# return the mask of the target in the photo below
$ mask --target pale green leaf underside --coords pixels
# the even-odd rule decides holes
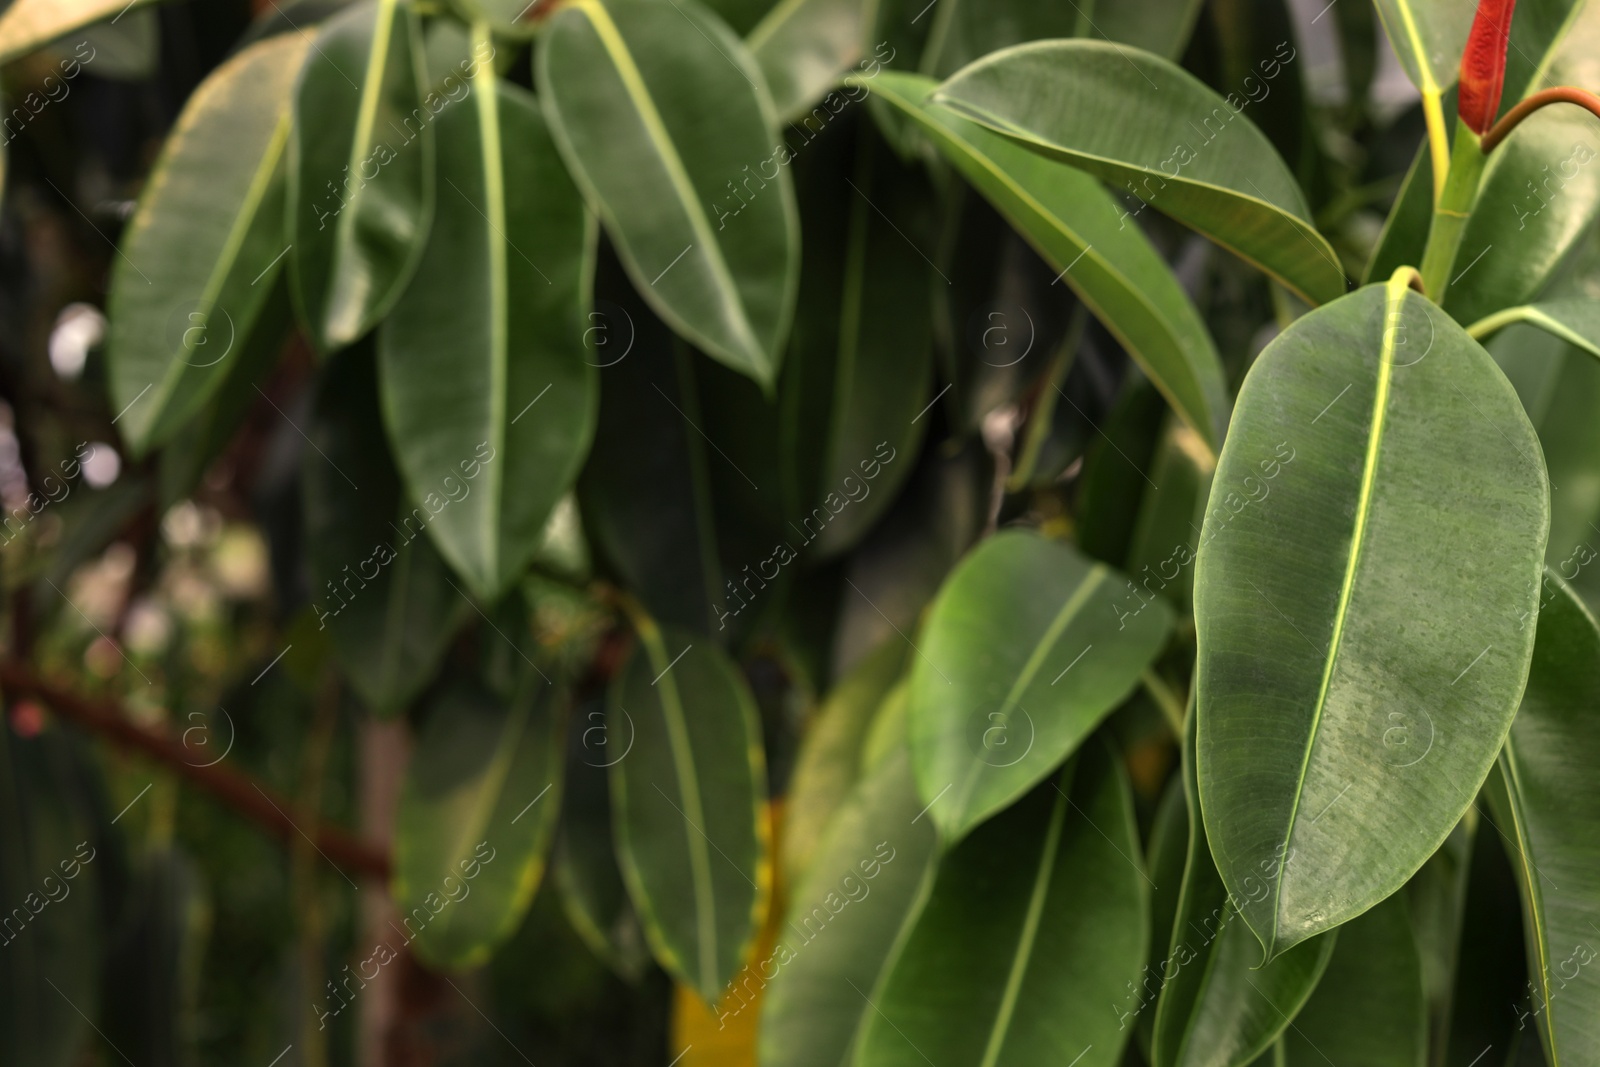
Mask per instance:
[[[1582,349],[1591,355],[1600,358],[1600,302],[1587,298],[1572,298],[1509,308],[1479,321],[1467,329],[1474,338],[1484,339],[1506,326],[1516,323],[1527,323]]]

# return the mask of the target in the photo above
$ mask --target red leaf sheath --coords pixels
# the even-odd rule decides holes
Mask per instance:
[[[1515,0],[1480,0],[1463,56],[1460,74],[1459,112],[1466,125],[1480,136],[1490,128],[1498,113],[1503,85],[1510,28]]]

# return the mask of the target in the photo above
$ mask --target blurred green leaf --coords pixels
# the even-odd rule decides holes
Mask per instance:
[[[114,23],[131,8],[151,0],[12,0],[0,16],[0,63],[9,63],[79,28],[108,19]]]
[[[781,0],[748,32],[744,42],[760,67],[780,119],[791,120],[806,114],[863,57],[867,15],[871,6],[866,0]],[[889,60],[879,49],[863,62],[863,71],[876,72],[878,64]]]

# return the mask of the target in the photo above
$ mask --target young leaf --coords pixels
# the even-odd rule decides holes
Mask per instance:
[[[1137,685],[1140,676],[1164,644],[1173,621],[1170,607],[1157,597],[1146,603],[1120,576],[1066,546],[1030,532],[1007,531],[983,541],[949,576],[930,612],[911,667],[910,739],[919,788],[932,818],[949,841],[957,841],[1046,778]]]
[[[1510,725],[1532,653],[1532,633],[1523,620],[1536,609],[1550,506],[1539,443],[1514,393],[1486,352],[1398,276],[1385,287],[1370,286],[1299,320],[1264,350],[1246,379],[1212,487],[1194,581],[1198,644],[1198,773],[1206,830],[1220,873],[1270,958],[1361,913],[1399,889],[1437,848],[1471,803]],[[1275,872],[1271,894],[1253,897],[1245,880],[1260,876],[1264,862]]]
[[[1312,304],[1329,301],[1345,292],[1344,274],[1329,244],[1316,230],[1300,186],[1266,138],[1243,113],[1242,100],[1221,97],[1186,72],[1159,57],[1107,42],[1073,40],[1036,42],[993,53],[960,70],[940,87],[931,99],[1036,151],[1083,169],[1152,206],[1191,227],[1269,273]]]
[[[253,326],[272,289],[284,250],[282,163],[289,134],[291,85],[308,45],[298,37],[278,37],[250,47],[215,70],[189,100],[148,181],[115,263],[109,300],[108,356],[111,398],[123,437],[137,455],[168,439],[210,399],[230,370],[228,359]]]
[[[762,1006],[760,1062],[768,1067],[832,1067],[845,1062],[873,1011],[868,1003],[906,939],[932,883],[937,852],[937,836],[930,820],[917,818],[922,806],[912,778],[908,753],[902,741],[857,785],[830,825],[806,874],[796,883],[788,915],[772,958],[755,964],[764,977],[775,969]]]
[[[411,495],[433,514],[427,528],[441,552],[481,600],[492,601],[513,583],[537,551],[548,514],[575,478],[593,436],[598,398],[596,376],[583,344],[592,262],[593,228],[551,142],[543,119],[529,93],[497,80],[490,65],[482,65],[469,98],[438,116],[440,194],[437,224],[406,295],[384,324],[378,340],[386,426]]]
[[[415,269],[427,235],[434,207],[434,114],[422,106],[427,74],[419,15],[412,4],[393,0],[355,5],[326,24],[317,37],[298,80],[289,158],[288,207],[289,272],[300,316],[323,352],[340,349],[370,331],[394,304]]]
[[[0,64],[7,64],[79,28],[107,19],[115,23],[132,8],[151,0],[14,0],[0,16]]]
[[[612,686],[607,725],[610,738],[634,737],[630,753],[610,766],[614,827],[623,877],[659,963],[714,1006],[742,963],[766,908],[770,865],[761,819],[766,790],[765,762],[753,699],[736,669],[711,642],[700,636],[659,629],[643,617],[638,620],[639,647]]]
[[[759,65],[774,102],[776,114],[785,121],[800,117],[837,84],[841,76],[862,58],[867,0],[782,0],[746,35],[745,44]],[[892,61],[893,53],[882,55],[881,45],[870,60],[874,74],[878,63]]]
[[[777,139],[772,105],[754,60],[724,24],[691,0],[664,5],[646,0],[575,0],[555,12],[542,36],[537,67],[540,95],[562,155],[614,242],[637,290],[673,329],[717,359],[770,389],[792,316],[798,277],[799,235],[787,146]]]
[[[1215,451],[1226,420],[1227,397],[1220,362],[1200,316],[1155,248],[1093,177],[1033,152],[941,107],[927,104],[937,86],[926,78],[886,70],[870,83],[876,97],[911,117],[949,161],[1022,233],[1150,376],[1175,409]]]
[[[1521,1028],[1530,1016],[1537,1022],[1549,1067],[1570,1067],[1600,1058],[1600,936],[1594,927],[1600,911],[1600,789],[1592,772],[1600,752],[1593,695],[1600,690],[1600,624],[1566,584],[1552,573],[1546,579],[1556,590],[1539,612],[1533,662],[1524,698],[1487,790],[1494,816],[1494,833],[1502,835],[1524,905],[1524,926],[1530,982],[1526,997],[1515,1008]]]
[[[396,819],[392,895],[400,910],[406,939],[421,960],[436,968],[464,969],[479,964],[516,931],[541,881],[561,802],[566,696],[529,666],[508,706],[478,681],[452,681],[434,700],[407,771]]]
[[[1137,866],[1138,845],[1130,791],[1119,762],[1098,745],[1083,754],[1055,781],[1044,784],[945,856],[924,908],[881,987],[874,992],[856,1063],[864,1067],[905,1067],[926,1063],[930,1049],[941,1063],[1004,1066],[1077,1062],[1077,1067],[1117,1065],[1128,1032],[1105,1005],[1120,996],[1145,959],[1147,936],[1145,873]]]

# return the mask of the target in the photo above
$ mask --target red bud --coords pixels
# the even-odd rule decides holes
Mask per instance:
[[[1480,0],[1462,61],[1460,76],[1459,115],[1468,127],[1481,136],[1491,127],[1498,113],[1503,85],[1510,28],[1515,0]]]

